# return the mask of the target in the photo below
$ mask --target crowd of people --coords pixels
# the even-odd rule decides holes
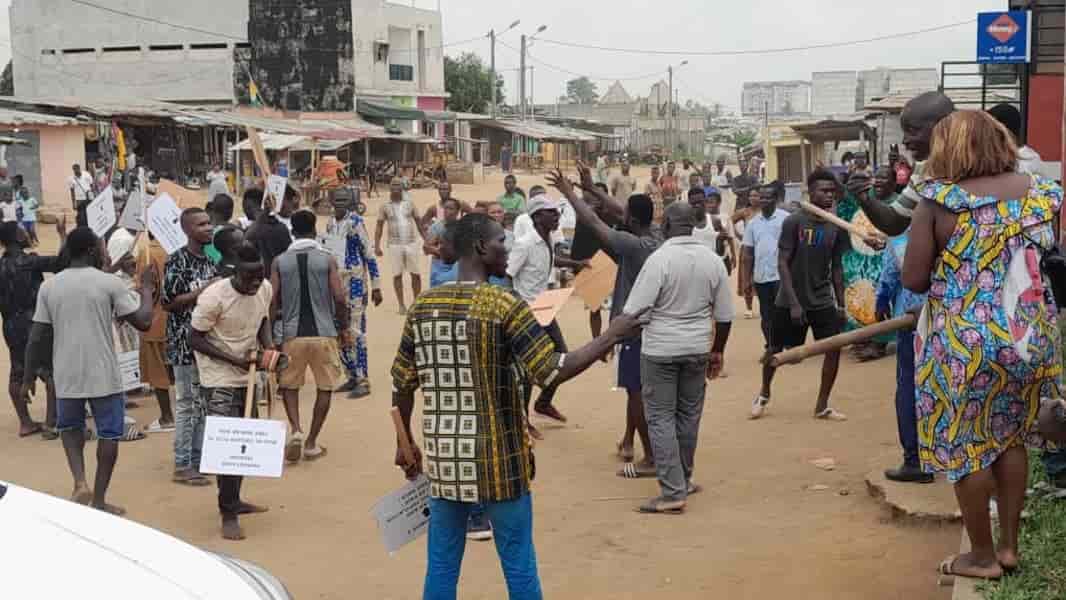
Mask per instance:
[[[243,219],[234,222],[235,203],[222,173],[209,174],[210,203],[180,213],[187,245],[169,255],[152,235],[115,228],[102,238],[83,225],[67,234],[64,220],[57,225],[63,248],[57,257],[30,253],[35,208],[21,182],[1,188],[0,308],[12,364],[9,392],[20,422],[19,434],[61,438],[74,483],[72,500],[114,513],[124,512],[106,496],[122,441],[132,439],[117,349],[137,345],[140,378],[158,400],[159,417],[144,429],[150,434],[173,432],[174,484],[211,485],[200,466],[206,417],[246,415],[250,371],[277,350],[287,357],[276,381],[290,426],[284,457],[292,464],[327,457],[326,424],[334,394],[370,395],[367,343],[369,306],[383,303],[378,259],[387,257],[404,326],[391,370],[393,401],[412,441],[422,431],[412,462],[397,448],[396,463],[410,479],[424,472],[431,486],[426,598],[454,598],[466,539],[495,539],[511,599],[542,597],[532,531],[533,440],[545,439],[530,417],[567,422],[557,403],[557,388],[612,355],[626,399],[625,423],[617,449],[620,478],[656,478],[659,492],[633,508],[643,514],[680,514],[703,488],[695,476],[695,457],[708,383],[727,377],[726,350],[741,298],[746,319],[760,318],[764,346],[762,380],[749,408],[752,421],[768,416],[776,372],[773,355],[844,331],[920,311],[916,327],[894,332],[897,366],[896,411],[903,462],[885,475],[896,482],[928,483],[940,472],[954,485],[973,551],[942,563],[941,572],[994,579],[1019,567],[1018,531],[1028,472],[1026,447],[1042,447],[1052,484],[1066,488],[1066,456],[1046,444],[1061,417],[1062,338],[1049,274],[1041,266],[1058,239],[1055,220],[1063,198],[1061,185],[1028,172],[1032,152],[1019,148],[1010,111],[958,111],[945,96],[932,92],[913,99],[903,111],[904,144],[915,164],[895,153],[874,169],[859,155],[843,174],[818,165],[805,180],[810,205],[852,221],[860,212],[879,233],[858,235],[786,199],[781,182],[765,182],[746,161],[734,175],[724,161],[655,165],[643,186],[624,160],[615,172],[604,156],[591,166],[578,162],[576,180],[557,170],[526,192],[509,171],[499,198],[464,201],[443,181],[435,204],[422,214],[397,178],[379,209],[373,236],[346,196],[338,195],[322,228],[291,186],[276,201],[254,187],[242,197]],[[602,306],[587,306],[593,341],[571,349],[557,320],[541,325],[529,305],[582,269],[601,251],[618,266],[613,289]],[[242,499],[241,477],[216,476],[222,537],[243,540],[239,517],[268,510]],[[812,417],[832,424],[848,420],[833,397],[842,348],[826,351]],[[101,184],[74,165],[71,204],[84,204]],[[306,431],[298,398],[309,368],[314,378],[315,399]],[[33,421],[27,405],[40,379],[48,397],[44,424]],[[97,470],[90,486],[83,459],[86,440],[97,438]],[[849,285],[861,279],[877,293],[853,303]],[[886,351],[886,340],[874,340],[859,358],[876,358]],[[1000,536],[992,540],[989,502],[998,502]],[[259,376],[252,397],[271,396],[266,374]],[[428,256],[429,286],[422,290],[422,270]]]

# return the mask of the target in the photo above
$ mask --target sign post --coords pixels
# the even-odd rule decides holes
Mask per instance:
[[[1028,63],[1030,58],[1031,16],[1030,11],[1000,11],[979,13],[977,21],[977,63]]]

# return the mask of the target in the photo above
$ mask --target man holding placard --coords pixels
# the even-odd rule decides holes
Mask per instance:
[[[273,350],[272,336],[268,318],[272,292],[271,284],[265,280],[265,267],[257,249],[249,243],[243,243],[236,249],[237,269],[233,276],[210,285],[198,297],[191,318],[189,343],[195,354],[203,401],[210,416],[244,417],[247,389],[247,375],[256,358],[256,349]],[[222,519],[222,537],[235,541],[245,538],[238,521],[238,515],[266,512],[266,508],[244,502],[239,498],[243,477],[232,475],[217,475],[218,504]]]

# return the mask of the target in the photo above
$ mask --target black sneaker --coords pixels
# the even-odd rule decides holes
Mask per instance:
[[[935,479],[933,474],[923,472],[919,466],[904,463],[899,468],[893,469],[889,469],[884,472],[885,477],[890,481],[912,483],[932,483]]]
[[[491,540],[493,536],[491,524],[488,518],[481,514],[477,519],[472,514],[468,521],[467,536],[468,540],[483,541]]]
[[[349,378],[346,383],[339,387],[336,391],[340,393],[350,392],[357,386],[359,382],[353,378]]]

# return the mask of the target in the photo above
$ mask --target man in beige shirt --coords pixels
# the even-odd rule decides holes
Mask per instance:
[[[636,179],[630,175],[630,166],[627,160],[621,163],[621,172],[610,177],[608,185],[611,195],[624,206],[628,200],[629,196],[633,194],[636,188]]]

